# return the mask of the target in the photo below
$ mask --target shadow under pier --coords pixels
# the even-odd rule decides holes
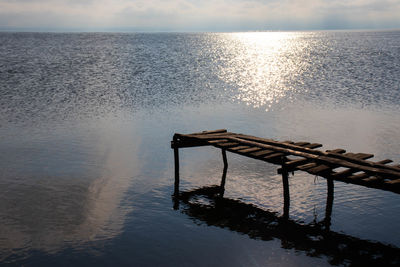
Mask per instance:
[[[326,256],[330,264],[337,265],[344,264],[354,266],[399,266],[400,262],[400,249],[396,247],[372,241],[362,239],[344,234],[331,231],[326,226],[326,219],[320,223],[302,224],[279,215],[276,213],[263,210],[251,204],[244,203],[238,200],[224,198],[220,186],[210,186],[196,189],[189,191],[180,192],[179,196],[174,196],[174,206],[197,222],[202,222],[208,225],[216,226],[248,235],[251,238],[266,241],[276,239],[281,240],[281,246],[285,249],[293,249],[306,252],[306,255],[313,257]],[[333,192],[330,192],[328,197],[333,197]],[[326,214],[330,214],[329,207]]]

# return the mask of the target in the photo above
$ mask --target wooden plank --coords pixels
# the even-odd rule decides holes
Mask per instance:
[[[305,164],[297,166],[297,170],[298,169],[305,171],[316,166],[318,164],[314,163],[308,163],[306,164]]]
[[[297,169],[297,166],[302,165],[309,163],[312,163],[309,159],[303,158],[299,159],[290,160],[285,163],[285,167],[288,172],[289,172],[293,171]],[[282,168],[278,168],[277,173],[280,174],[282,173]]]
[[[216,140],[211,140],[207,142],[211,144],[218,143],[227,142],[230,140],[226,139],[218,139]]]
[[[367,159],[374,157],[374,154],[362,153],[356,153],[356,157],[364,160]]]
[[[310,144],[309,142],[296,142],[294,143],[293,144],[293,145],[300,146],[304,146]]]
[[[305,148],[315,149],[316,148],[322,147],[322,144],[316,143],[310,143],[312,144],[304,145]]]
[[[340,177],[344,178],[349,176],[353,173],[357,172],[359,170],[352,169],[348,169],[343,171],[335,173],[334,173],[331,175],[333,178]],[[384,164],[390,163],[393,161],[389,159],[385,159],[385,160],[378,161],[377,163]],[[364,157],[362,156],[367,155],[369,154],[359,153],[358,153],[360,157]],[[370,153],[369,155],[371,155]]]
[[[345,155],[349,157],[363,159],[365,159],[363,160],[368,159],[374,157],[374,155],[373,154],[361,153],[346,153]]]
[[[323,173],[330,171],[339,166],[330,166],[323,164],[321,164],[309,169],[307,169],[307,172],[314,175],[320,175]],[[342,154],[346,152],[346,150],[339,148],[340,149],[328,150],[327,151],[327,152],[334,153]]]
[[[319,165],[315,167],[308,169],[307,172],[308,172],[315,175],[321,175],[319,174],[329,171],[333,170],[332,169],[332,167],[322,164],[323,165]]]
[[[268,155],[264,157],[262,157],[266,160],[274,160],[280,158],[286,154],[282,153],[274,153],[269,155]]]
[[[257,147],[256,147],[252,147],[250,148],[239,150],[237,151],[240,153],[248,153],[258,151],[262,149]]]
[[[397,180],[385,181],[386,184],[395,185],[400,185],[400,179],[395,179]]]
[[[250,148],[250,146],[245,146],[241,145],[243,146],[232,147],[227,149],[229,151],[235,151],[243,149]]]
[[[342,154],[346,152],[346,150],[339,148],[340,149],[326,150],[326,152],[331,153],[335,153]]]
[[[393,162],[393,161],[389,159],[384,159],[386,160],[382,160],[377,163],[385,164]]]
[[[330,171],[335,168],[339,167],[341,166],[331,166],[323,165],[319,165],[315,167],[307,170],[307,172],[310,172],[311,174],[320,175],[320,174],[325,172]],[[346,153],[345,155],[347,156],[359,158],[364,159],[370,158],[374,156],[373,154],[359,153]],[[335,153],[343,153],[346,151],[342,149],[337,149],[338,152]],[[351,173],[352,172],[348,173],[351,174]]]
[[[282,158],[280,157],[287,155],[284,153],[274,153],[270,155],[269,155],[263,158],[266,160],[276,160]],[[300,146],[304,146],[310,144],[309,142],[298,142],[296,143],[292,143],[295,145]]]
[[[256,156],[256,157],[265,155],[270,154],[275,152],[271,150],[262,150],[260,151],[256,151],[258,152],[251,153],[251,155]]]
[[[230,142],[226,143],[222,142],[223,143],[218,143],[214,144],[214,146],[226,148],[229,147],[231,147],[239,145],[239,143],[235,142]]]

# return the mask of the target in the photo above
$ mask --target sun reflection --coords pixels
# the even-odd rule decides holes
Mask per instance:
[[[304,64],[301,59],[307,47],[307,43],[301,40],[300,35],[296,33],[284,32],[252,32],[250,33],[236,33],[228,34],[224,44],[229,54],[225,63],[220,66],[219,73],[219,78],[225,81],[238,91],[236,99],[254,107],[262,107],[268,110],[274,103],[278,103],[284,97],[295,90],[294,81],[297,76],[303,72],[304,68]]]

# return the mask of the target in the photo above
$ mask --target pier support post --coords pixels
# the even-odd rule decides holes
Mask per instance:
[[[334,194],[334,184],[333,179],[329,178],[327,180],[327,198],[325,215],[324,224],[325,222],[325,227],[328,231],[330,229],[331,221],[332,210],[333,206]]]
[[[289,178],[288,180],[289,175],[287,170],[285,162],[285,158],[282,157],[282,174],[283,192],[284,200],[283,217],[288,220],[289,216],[290,199],[289,186]]]
[[[174,154],[175,172],[175,176],[174,191],[174,195],[175,197],[179,197],[179,149],[176,138],[174,136],[173,142]]]
[[[220,189],[221,189],[220,196],[223,197],[225,189],[224,186],[225,188],[226,177],[228,165],[226,154],[226,150],[224,149],[222,149],[222,154],[224,166],[223,171],[221,182]]]

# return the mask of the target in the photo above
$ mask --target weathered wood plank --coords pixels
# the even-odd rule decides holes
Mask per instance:
[[[223,142],[221,143],[215,143],[214,146],[226,148],[229,147],[233,147],[239,145],[239,143],[235,142]]]
[[[262,151],[258,151],[250,154],[254,155],[252,156],[256,156],[256,157],[265,155],[270,154],[275,152],[271,150],[260,150]]]
[[[383,164],[385,164],[393,162],[393,161],[389,159],[385,159],[385,160],[378,161],[378,163]]]
[[[300,158],[302,159],[297,159],[286,162],[285,165],[286,168],[291,171],[295,169],[292,169],[299,165],[304,165],[306,163],[310,163],[309,161],[311,160],[304,158]]]
[[[243,150],[238,150],[239,153],[248,153],[258,151],[262,149],[258,147],[251,147],[253,148],[241,149]]]
[[[305,170],[304,171],[314,167],[318,164],[315,163],[309,163],[305,164],[297,166],[297,169],[301,170]]]
[[[348,169],[340,172],[337,172],[330,175],[334,178],[339,177],[340,177],[344,178],[349,176],[354,173],[358,171],[359,170],[352,169]],[[378,161],[377,163],[384,164],[390,163],[393,161],[389,159],[385,159],[385,160]],[[361,152],[360,154],[362,154]]]
[[[212,144],[226,142],[230,141],[227,139],[218,139],[216,140],[212,140],[208,141],[208,143]]]
[[[302,147],[313,149],[318,148],[323,146],[322,144],[316,143],[313,143],[305,145]]]
[[[283,155],[284,157],[284,153],[275,153],[268,155],[264,157],[262,157],[266,160],[274,160],[282,157]]]
[[[250,146],[245,146],[241,145],[241,146],[234,147],[226,149],[229,151],[235,151],[243,149],[250,148]]]
[[[342,154],[346,152],[346,150],[339,148],[338,149],[328,150],[326,150],[326,152],[331,153],[335,153]]]
[[[293,145],[302,146],[308,145],[311,143],[307,142],[296,142],[294,143],[293,144]]]
[[[323,165],[319,165],[315,167],[307,170],[307,172],[308,172],[315,175],[319,175],[324,172],[333,171],[331,170],[341,166],[331,166]],[[347,156],[354,157],[362,159],[365,159],[370,158],[374,156],[373,154],[359,153],[346,153],[345,155]],[[342,149],[338,149],[335,151],[339,151],[335,153],[343,153],[346,151]]]

